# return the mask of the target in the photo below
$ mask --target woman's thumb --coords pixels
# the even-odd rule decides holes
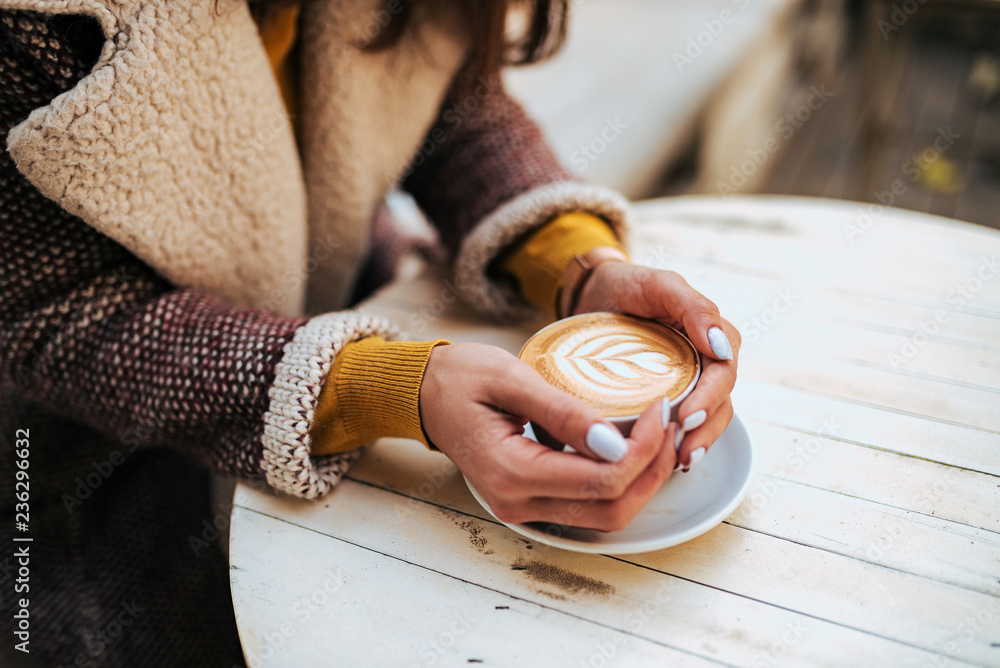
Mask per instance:
[[[517,373],[511,374],[511,383],[502,385],[504,396],[498,397],[500,405],[507,411],[530,420],[540,442],[551,447],[567,444],[580,452],[599,460],[617,462],[624,458],[628,451],[628,444],[618,429],[602,418],[600,412],[579,399],[560,391],[546,382],[535,370],[525,364],[519,364]]]

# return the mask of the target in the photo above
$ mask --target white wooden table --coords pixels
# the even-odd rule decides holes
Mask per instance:
[[[869,222],[858,218],[861,205],[825,200],[761,198],[685,198],[642,203],[632,246],[636,261],[680,271],[742,330],[744,341],[735,404],[755,442],[758,472],[748,497],[726,522],[691,542],[658,552],[620,557],[578,554],[531,543],[492,519],[473,498],[446,457],[405,441],[379,441],[330,496],[309,504],[238,486],[231,529],[231,582],[240,634],[251,666],[754,666],[1000,666],[1000,266],[1000,232],[905,211],[883,210]],[[449,289],[441,278],[428,277],[385,291],[367,307],[406,326],[429,323],[420,336],[483,341],[516,350],[531,328],[499,331],[457,306],[437,314]]]

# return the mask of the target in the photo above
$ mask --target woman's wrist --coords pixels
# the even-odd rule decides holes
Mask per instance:
[[[515,244],[498,262],[499,268],[516,281],[519,291],[526,301],[553,314],[558,311],[558,291],[564,280],[567,267],[573,262],[575,257],[598,247],[615,247],[620,249],[618,238],[605,220],[587,212],[578,211],[563,214],[543,225]]]
[[[600,266],[610,262],[622,262],[626,263],[630,260],[620,248],[611,246],[602,246],[591,249],[587,252],[575,255],[571,261],[564,270],[557,295],[557,303],[556,314],[557,318],[564,318],[575,314],[581,302],[584,290]]]

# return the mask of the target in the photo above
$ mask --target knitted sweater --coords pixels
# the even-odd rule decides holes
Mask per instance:
[[[79,82],[86,81],[113,102],[133,93],[100,76],[110,67],[119,75],[139,66],[143,34],[127,30],[156,14],[146,13],[132,23],[98,12],[89,16],[48,16],[25,10],[75,6],[39,0],[0,1],[0,124],[12,150],[0,156],[0,466],[0,501],[5,513],[0,542],[12,546],[15,471],[11,454],[18,428],[30,433],[31,506],[32,576],[33,653],[52,663],[103,665],[233,665],[239,658],[221,553],[202,547],[229,509],[209,509],[204,468],[249,479],[306,498],[318,497],[335,484],[358,454],[310,458],[308,432],[323,380],[338,351],[351,340],[395,334],[390,324],[355,313],[295,316],[252,305],[294,310],[295,298],[266,299],[276,286],[258,274],[229,277],[216,266],[186,265],[171,237],[157,245],[156,211],[167,225],[189,213],[142,200],[97,198],[126,188],[134,174],[121,174],[122,183],[101,183],[102,171],[86,172],[88,159],[100,162],[100,153],[80,154],[80,161],[46,172],[65,143],[98,148],[117,137],[98,134],[114,124],[88,127],[72,121],[90,114],[128,114],[126,107],[87,105]],[[571,183],[542,142],[538,130],[498,88],[456,127],[447,120],[459,102],[446,98],[426,135],[435,151],[402,150],[418,157],[401,171],[406,186],[429,215],[458,266],[458,283],[469,287],[464,296],[491,315],[510,317],[529,308],[512,289],[492,282],[484,270],[503,249],[527,231],[566,210],[586,209],[620,226],[623,202],[612,195]],[[221,266],[243,252],[228,245],[243,243],[248,265],[267,248],[265,229],[254,223],[239,240],[189,229],[194,250],[212,249]],[[148,181],[169,188],[172,145],[135,144],[131,153],[165,151],[167,155],[146,163]],[[227,205],[223,191],[204,206],[232,220],[262,221]],[[131,627],[119,636],[101,636],[126,606]],[[5,589],[11,584],[11,558],[0,553],[0,579]],[[170,108],[153,87],[144,99],[166,113]],[[361,269],[373,242],[359,244],[366,255],[343,263]],[[4,594],[0,614],[11,620],[15,602]],[[0,634],[7,648],[16,643],[6,623]],[[330,130],[305,129],[304,142]],[[193,133],[189,145],[216,140]],[[247,167],[234,178],[252,177],[255,168]],[[129,228],[129,210],[143,227]],[[156,66],[171,66],[165,52]]]

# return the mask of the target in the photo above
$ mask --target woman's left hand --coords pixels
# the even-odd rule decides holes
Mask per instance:
[[[687,470],[698,462],[727,427],[734,413],[730,395],[735,384],[741,335],[729,322],[722,318],[716,305],[694,289],[678,273],[643,267],[624,262],[608,261],[597,266],[587,278],[574,314],[598,311],[619,312],[656,320],[684,331],[703,356],[703,366],[700,379],[695,389],[680,405],[678,417],[678,466]]]

